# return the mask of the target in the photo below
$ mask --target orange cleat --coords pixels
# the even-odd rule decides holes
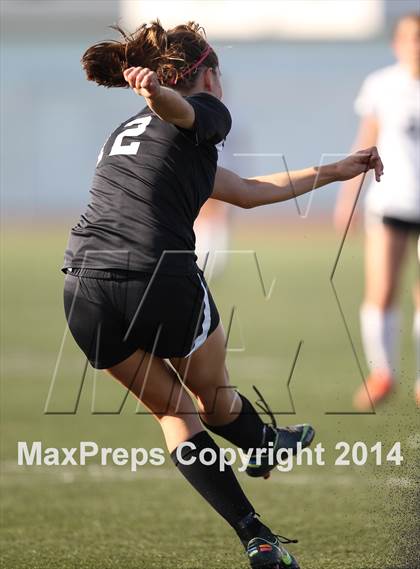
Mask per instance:
[[[360,411],[369,411],[378,403],[382,401],[392,392],[394,384],[393,377],[386,371],[373,371],[367,379],[364,385],[359,388],[354,397],[353,402],[355,408]]]
[[[420,381],[417,381],[415,385],[415,399],[417,407],[420,408]]]

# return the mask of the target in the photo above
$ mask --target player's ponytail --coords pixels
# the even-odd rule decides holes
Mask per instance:
[[[90,47],[84,54],[82,58],[82,65],[86,73],[87,79],[107,87],[126,87],[127,85],[123,75],[123,71],[126,65],[125,45],[117,41],[111,41],[107,42],[100,42]]]
[[[195,81],[198,68],[202,65],[214,68],[218,66],[217,56],[207,43],[204,31],[198,24],[191,22],[166,31],[158,20],[148,24],[144,24],[132,34],[128,34],[118,26],[111,26],[122,35],[121,41],[110,41],[97,43],[90,47],[84,54],[81,61],[88,80],[93,81],[103,86],[110,87],[129,87],[123,76],[123,71],[129,67],[142,66],[156,71],[161,84],[175,87],[189,87]]]

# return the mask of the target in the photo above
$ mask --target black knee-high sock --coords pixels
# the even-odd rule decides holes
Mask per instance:
[[[201,495],[235,530],[240,538],[244,543],[257,535],[262,525],[255,516],[255,510],[244,493],[231,467],[226,466],[224,471],[219,469],[219,459],[213,465],[204,465],[199,459],[200,451],[209,448],[216,452],[218,458],[220,454],[220,449],[206,431],[202,431],[186,442],[194,444],[194,448],[187,447],[175,449],[170,455],[178,469],[188,481]],[[190,462],[195,457],[195,463],[188,465],[180,463],[180,459]],[[209,455],[204,458],[209,460]]]
[[[269,442],[274,440],[275,434],[263,421],[249,400],[241,394],[238,393],[242,401],[242,410],[234,420],[225,425],[213,426],[202,421],[206,428],[215,434],[219,435],[240,448],[247,450],[253,448],[261,448]]]

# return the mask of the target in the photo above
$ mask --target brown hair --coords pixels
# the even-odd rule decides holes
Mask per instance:
[[[118,26],[110,26],[121,34],[123,39],[100,42],[87,49],[83,56],[81,61],[88,79],[106,87],[129,87],[123,76],[123,71],[129,67],[139,66],[148,68],[156,72],[160,83],[164,85],[185,88],[192,87],[197,77],[197,72],[201,65],[211,68],[218,68],[218,59],[216,54],[207,43],[204,29],[194,22],[189,22],[166,31],[158,19],[150,24],[143,24],[133,34],[128,34]],[[208,52],[203,61],[199,59]],[[194,66],[198,61],[200,65]]]

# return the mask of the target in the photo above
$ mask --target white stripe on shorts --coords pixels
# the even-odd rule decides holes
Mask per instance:
[[[204,291],[204,312],[204,317],[202,325],[202,330],[199,336],[197,336],[194,342],[193,346],[191,350],[185,357],[189,356],[195,351],[204,343],[207,338],[210,327],[211,321],[211,314],[210,307],[207,290],[203,283],[199,273],[197,273],[201,285]]]

